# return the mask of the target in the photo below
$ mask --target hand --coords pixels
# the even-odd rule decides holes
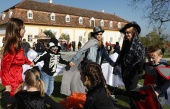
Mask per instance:
[[[30,65],[30,67],[34,67],[34,63],[33,61]]]
[[[72,62],[71,62],[68,64],[72,67],[76,65]]]
[[[12,88],[11,89],[11,85],[9,85],[5,86],[6,89],[4,90],[10,92]]]
[[[155,91],[154,91],[157,97],[160,95]]]

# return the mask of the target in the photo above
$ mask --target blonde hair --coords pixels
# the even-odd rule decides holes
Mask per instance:
[[[99,40],[101,41],[98,41],[98,48],[102,47],[100,46],[103,45],[103,40]]]
[[[129,29],[129,31],[131,34],[133,36],[135,32],[134,33],[135,28],[133,27],[130,27],[126,29]]]
[[[44,96],[45,92],[44,90],[45,88],[44,82],[40,79],[40,72],[34,69],[30,69],[26,71],[25,74],[25,81],[23,81],[17,89],[17,92],[23,90],[24,89],[24,85],[33,86],[39,88],[41,96]]]

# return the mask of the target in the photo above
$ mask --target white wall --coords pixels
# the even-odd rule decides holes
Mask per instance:
[[[5,28],[0,28],[0,34],[4,34],[5,36]],[[3,37],[0,37],[0,47],[4,46],[3,45],[2,41]]]

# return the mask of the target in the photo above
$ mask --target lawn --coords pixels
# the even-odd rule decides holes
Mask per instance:
[[[55,88],[53,93],[51,97],[53,99],[57,102],[58,102],[63,99],[67,97],[66,96],[61,94],[60,93],[60,88],[62,77],[63,76],[56,76],[55,79],[55,87],[54,85]],[[116,96],[116,98],[118,101],[115,105],[116,109],[130,109],[128,102],[129,102],[127,97],[121,96]],[[0,86],[0,95],[1,97],[1,93],[4,88],[4,86],[3,88],[1,84]],[[166,105],[165,104],[164,109],[170,109],[170,107]],[[139,81],[139,84],[143,84],[143,81]],[[0,106],[0,109],[3,109],[5,109],[1,107],[3,106]],[[170,61],[167,62],[170,64]],[[0,100],[0,101],[1,102],[3,101]],[[4,103],[2,103],[0,103],[2,104]]]

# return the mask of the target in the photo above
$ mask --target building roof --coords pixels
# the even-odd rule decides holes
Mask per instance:
[[[104,13],[106,12],[101,12],[90,10],[78,8],[66,6],[55,4],[43,2],[34,1],[30,0],[23,0],[23,1],[11,7],[4,11],[4,13],[7,13],[11,8],[11,10],[15,10],[13,15],[11,16],[14,17],[21,18],[25,23],[32,24],[53,25],[64,26],[62,25],[66,26],[77,27],[75,26],[82,27],[90,27],[85,23],[89,23],[89,19],[93,17],[94,18],[100,20],[102,20],[113,21],[127,23],[128,21],[114,14]],[[56,15],[61,15],[57,17],[58,21],[52,21],[49,19],[50,13],[54,12]],[[26,18],[28,17],[23,14],[27,15],[27,11],[32,9],[34,17],[32,20],[28,19]],[[65,15],[69,15],[72,16],[71,19],[71,23],[65,23]],[[83,23],[84,23],[83,25],[79,25],[77,22],[79,17],[83,17]],[[2,22],[0,19],[0,25],[3,24],[7,23],[8,19],[7,16]],[[87,21],[84,20],[85,18]],[[46,17],[47,16],[49,17]]]

